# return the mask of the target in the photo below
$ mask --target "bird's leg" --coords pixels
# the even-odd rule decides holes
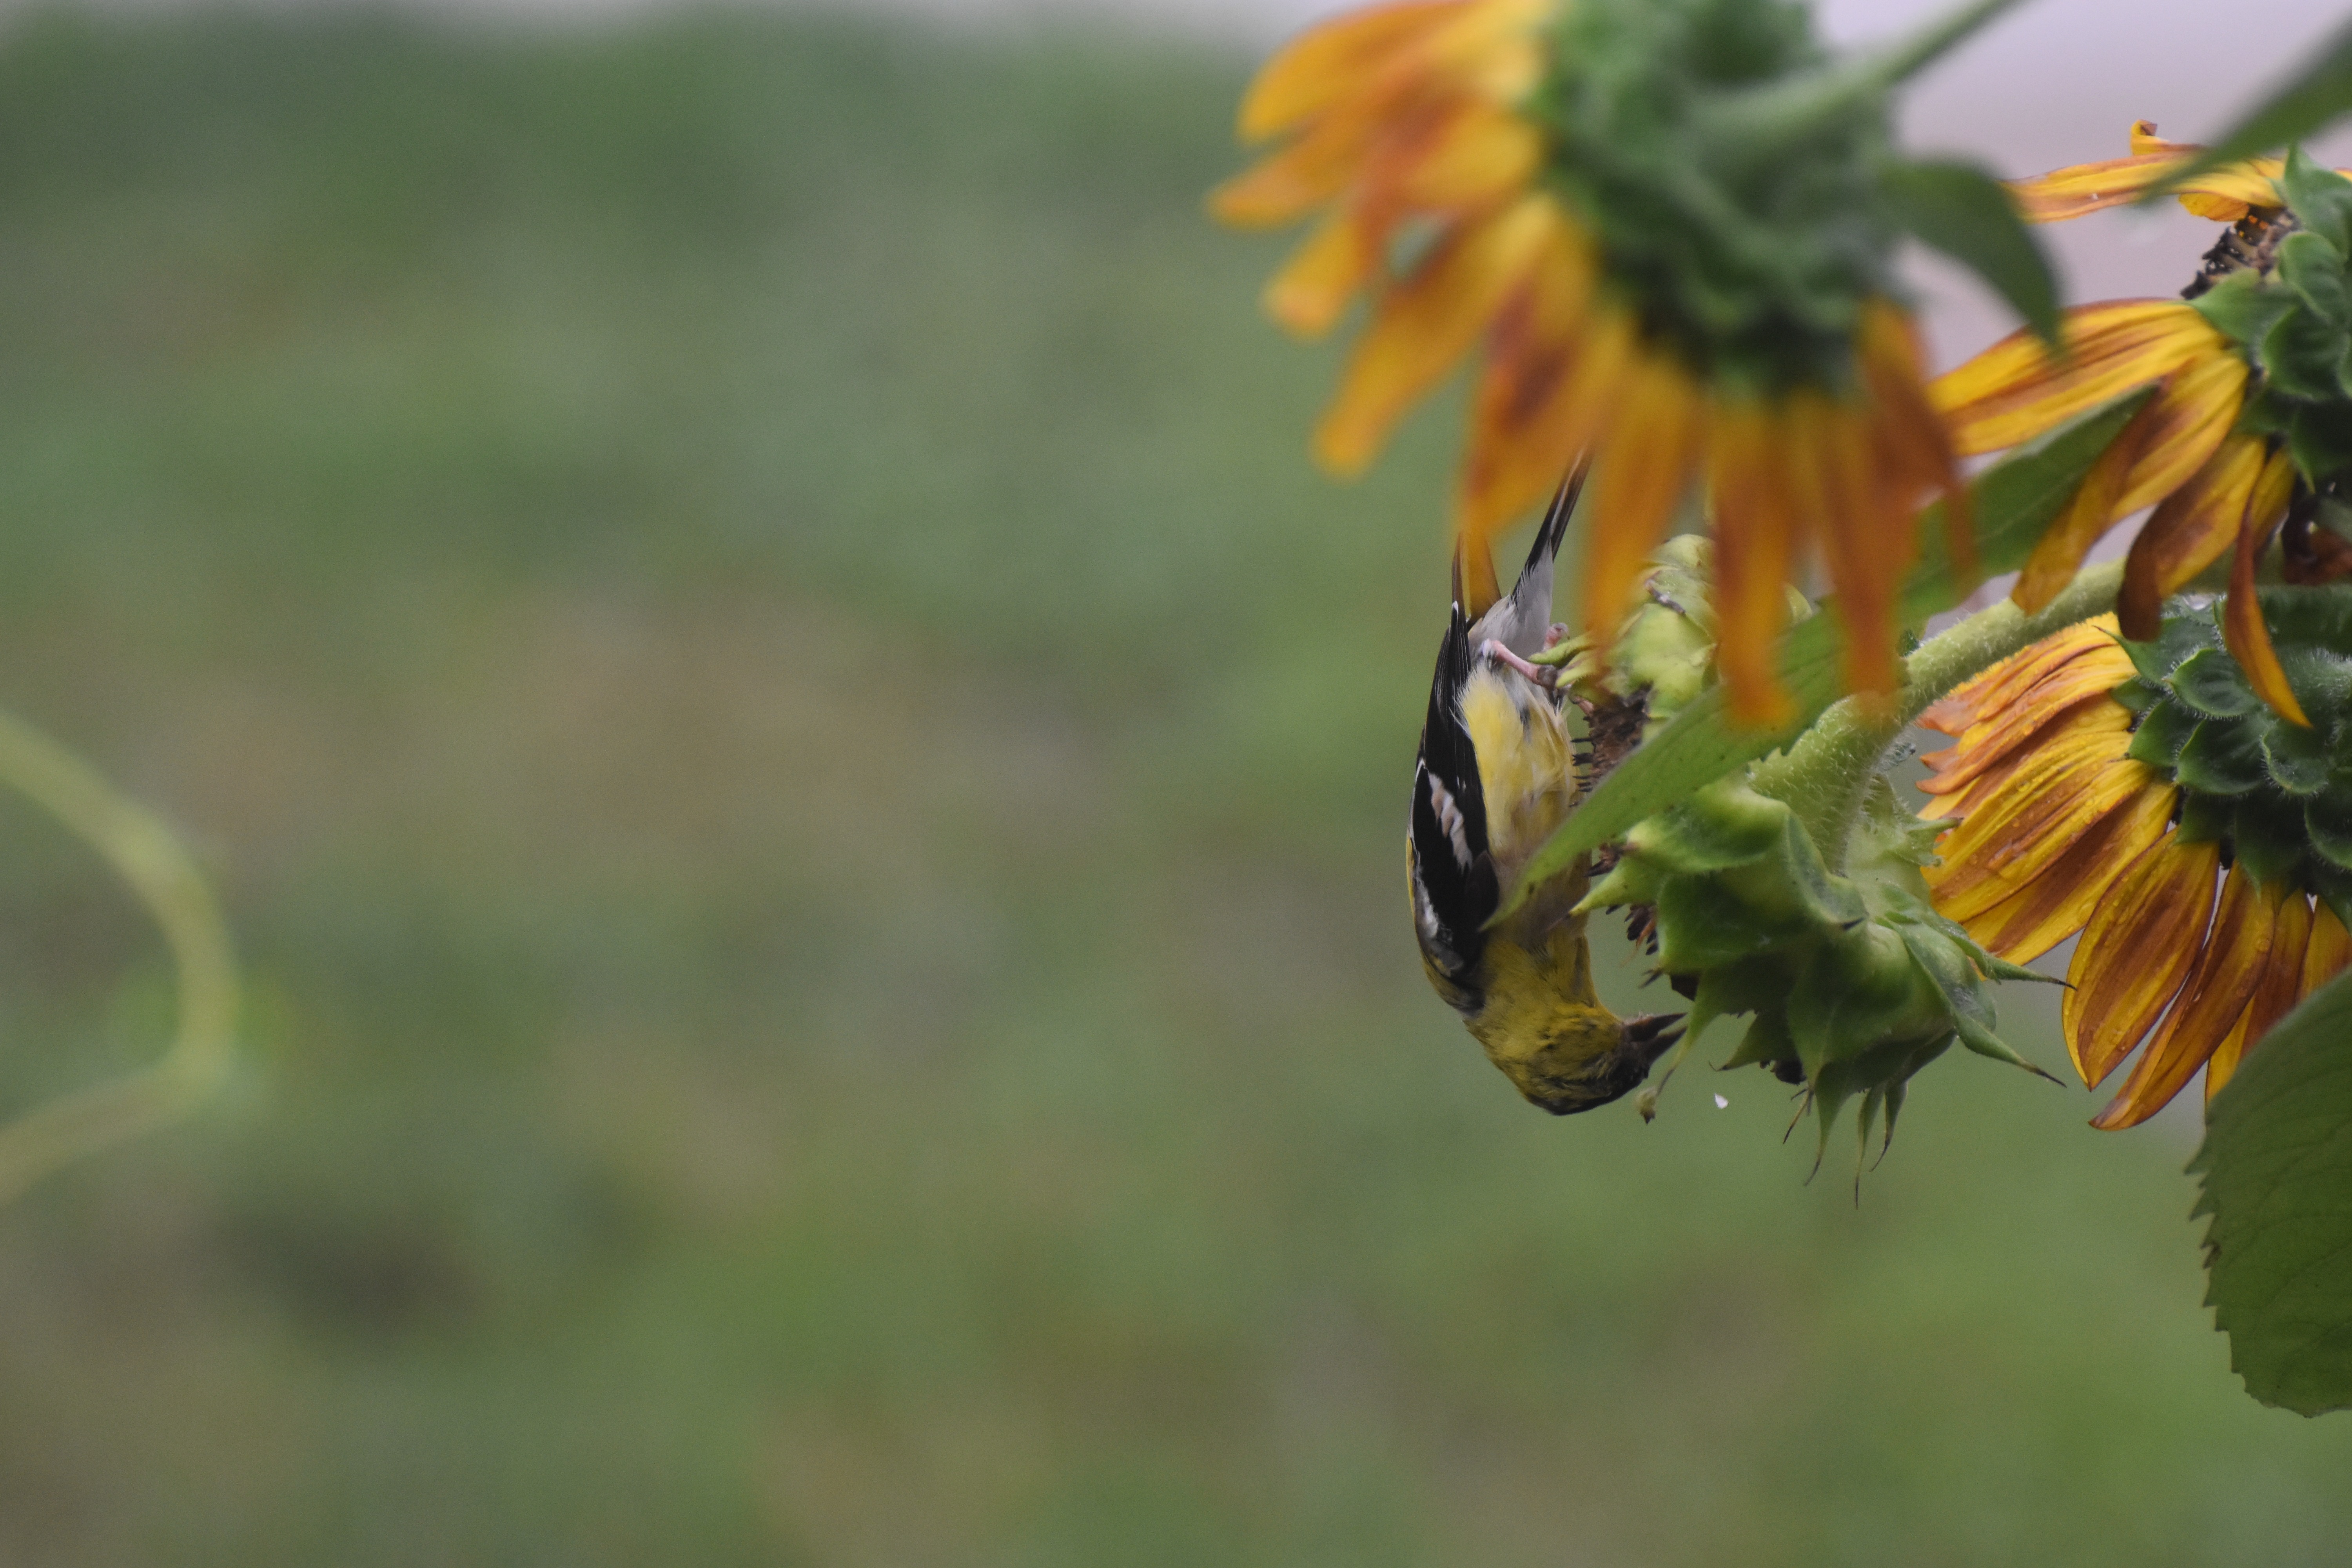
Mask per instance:
[[[1555,647],[1567,638],[1570,635],[1570,628],[1566,624],[1554,622],[1549,626],[1542,646],[1546,650]]]
[[[1532,664],[1496,639],[1488,639],[1482,644],[1479,652],[1482,658],[1513,669],[1535,684],[1549,689],[1557,679],[1556,671]]]

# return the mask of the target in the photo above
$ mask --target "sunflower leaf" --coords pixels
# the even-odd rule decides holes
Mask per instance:
[[[1794,700],[1799,721],[1780,731],[1747,730],[1732,725],[1723,688],[1710,684],[1641,745],[1589,794],[1532,858],[1496,918],[1514,910],[1532,889],[1580,863],[1592,849],[1622,838],[1635,824],[1687,798],[1700,788],[1781,747],[1840,696],[1843,637],[1833,616],[1817,614],[1793,626],[1781,642],[1780,676]],[[2142,388],[2086,413],[1983,471],[1971,485],[1971,509],[1979,569],[1988,574],[2017,569],[2075,491],[2091,465],[2153,392]],[[1920,560],[1904,587],[1898,609],[1903,625],[1915,628],[1960,601],[1975,585],[1952,565],[1939,505],[1920,518]]]
[[[1990,174],[1967,162],[1892,162],[1881,169],[1879,185],[1888,216],[1915,237],[1971,269],[2005,300],[2045,342],[2056,346],[2059,333],[2058,289],[2049,259],[2018,212],[2005,186]]]
[[[2226,132],[2192,160],[2147,192],[2139,204],[2145,205],[2179,188],[2186,181],[2220,165],[2252,156],[2305,139],[2352,108],[2352,23],[2346,23],[2309,50],[2301,71],[2273,87]]]
[[[2203,1179],[2199,1212],[2210,1216],[2206,1240],[2210,1276],[2207,1302],[2216,1310],[2216,1326],[2231,1339],[2232,1363],[2254,1399],[2308,1415],[2352,1406],[2352,974],[2346,974],[2315,994],[2261,1041],[2208,1109],[2206,1138],[2189,1169]]]

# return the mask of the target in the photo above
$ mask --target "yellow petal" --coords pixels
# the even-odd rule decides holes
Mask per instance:
[[[1945,863],[1928,878],[1937,909],[1950,919],[1967,920],[2010,898],[2039,877],[2100,823],[2151,787],[2146,765],[2118,757],[2103,760],[2083,755],[2050,769],[2043,785],[2023,783],[1981,811],[1971,813],[1937,849]]]
[[[1324,335],[1336,324],[1357,292],[1365,287],[1378,267],[1380,251],[1377,237],[1352,212],[1341,211],[1327,218],[1267,284],[1262,303],[1269,318],[1297,337],[1311,339]]]
[[[2261,980],[2234,1027],[2217,1047],[2207,1063],[2205,1090],[2208,1100],[2229,1081],[2244,1053],[2294,1006],[2300,996],[2300,984],[2311,938],[2313,921],[2311,900],[2299,889],[2288,891],[2278,908],[2269,957]]]
[[[2255,558],[2269,529],[2257,527],[2250,515],[2238,534],[2230,590],[2223,607],[2224,643],[2257,693],[2278,715],[2299,726],[2309,729],[2310,721],[2289,687],[2272,642],[2256,593]]]
[[[2249,367],[2231,351],[2199,357],[2178,372],[2100,455],[2067,511],[2036,543],[2011,597],[2029,614],[2043,608],[2072,580],[2090,549],[2116,522],[2185,485],[2207,461],[2239,417]]]
[[[2267,969],[2281,903],[2291,890],[2284,880],[2263,889],[2240,865],[2229,872],[2210,931],[2174,1007],[2152,1037],[2120,1093],[2091,1123],[2101,1130],[2118,1130],[2139,1123],[2163,1107],[2212,1055],[2243,1015]]]
[[[1278,51],[1258,73],[1244,95],[1239,112],[1238,132],[1245,141],[1258,142],[1297,127],[1364,89],[1367,82],[1475,0],[1397,0],[1347,13],[1307,29]]]
[[[2139,385],[2160,379],[2199,356],[2235,351],[2191,306],[2180,300],[2126,300],[2074,308],[2066,313],[2063,336],[2069,353],[2063,362],[2053,358],[2041,339],[2026,330],[2011,335],[1929,384],[1929,397],[1947,423],[1954,451],[1964,456],[1999,450],[2023,441]]]
[[[1454,105],[1436,119],[1427,136],[1414,144],[1378,153],[1370,176],[1404,208],[1444,214],[1474,214],[1501,204],[1531,184],[1544,152],[1541,135],[1528,121],[1491,104],[1472,99]]]
[[[1526,285],[1503,307],[1488,335],[1486,360],[1473,404],[1468,446],[1455,493],[1456,532],[1489,538],[1520,512],[1546,499],[1592,437],[1591,420],[1579,416],[1578,378],[1591,368],[1613,380],[1631,326],[1620,321],[1614,333],[1591,319],[1591,266],[1586,246],[1562,224],[1562,234],[1538,258]],[[1587,396],[1581,404],[1597,407],[1599,399]]]
[[[1850,690],[1891,693],[1898,681],[1895,597],[1916,552],[1914,514],[1894,489],[1873,481],[1868,416],[1806,389],[1790,397],[1790,463],[1798,515],[1815,519],[1846,643],[1843,669]]]
[[[2179,792],[2151,774],[2147,785],[2119,810],[2109,813],[2022,889],[1963,922],[1972,936],[1989,950],[2011,962],[2030,963],[2080,930],[2137,858],[2165,834]]]
[[[1617,401],[1597,450],[1591,521],[1588,531],[1584,563],[1582,625],[1589,629],[1613,626],[1630,600],[1645,556],[1659,542],[1687,487],[1699,453],[1706,416],[1697,390],[1677,364],[1660,354],[1638,353],[1613,387],[1601,389]]]
[[[2147,848],[2119,878],[2109,898],[2092,912],[2069,969],[2069,989],[2062,1004],[2062,1024],[2075,1067],[2086,1083],[2095,1085],[2128,1055],[2183,987],[2206,932],[2215,899],[2220,847],[2212,842],[2184,844],[2169,833]]]
[[[2197,473],[2159,504],[2134,542],[2127,556],[2124,582],[2118,595],[2117,618],[2124,636],[2137,641],[2152,640],[2160,631],[2160,602],[2206,568],[2232,544],[2256,479],[2264,469],[2264,443],[2259,436],[2230,436]]]
[[[1316,455],[1333,472],[1352,478],[1370,465],[1399,418],[1463,357],[1513,289],[1524,279],[1555,220],[1549,198],[1531,195],[1494,217],[1468,225],[1450,235],[1404,279],[1382,295],[1371,324],[1359,342],[1339,391],[1315,435]]]
[[[1221,221],[1238,227],[1276,227],[1290,223],[1343,194],[1360,174],[1367,152],[1379,130],[1377,122],[1360,115],[1327,120],[1210,193],[1210,211]]]
[[[1753,728],[1778,727],[1793,715],[1792,701],[1779,682],[1773,660],[1774,642],[1788,622],[1789,608],[1785,586],[1806,520],[1792,488],[1791,447],[1812,439],[1811,428],[1766,402],[1742,400],[1717,406],[1709,441],[1708,489],[1713,510],[1716,574],[1713,597],[1718,626],[1717,658],[1734,723]]]

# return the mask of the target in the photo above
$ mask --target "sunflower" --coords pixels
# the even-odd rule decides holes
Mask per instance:
[[[2194,214],[2230,225],[2179,300],[2120,300],[2065,311],[2060,353],[2029,334],[2016,333],[1935,381],[1929,392],[1959,455],[1976,456],[2010,447],[2137,387],[2153,392],[2091,469],[2064,511],[2036,544],[2012,594],[2021,609],[2040,610],[2072,579],[2097,541],[2129,515],[2155,507],[2129,552],[2117,607],[2123,632],[2137,639],[2153,637],[2161,604],[2232,551],[2232,599],[2245,608],[2229,628],[2229,646],[2265,699],[2288,717],[2297,716],[2252,595],[2257,558],[2284,519],[2303,530],[2347,468],[2335,435],[2352,422],[2352,402],[2333,361],[2316,376],[2304,366],[2343,335],[2310,307],[2312,274],[2342,280],[2352,243],[2352,184],[2295,155],[2220,165],[2184,181],[2179,198]],[[2011,187],[2020,209],[2032,222],[2061,221],[2138,199],[2197,156],[2200,147],[2158,139],[2150,121],[2133,126],[2131,157],[2062,169]]]
[[[1307,32],[1272,58],[1245,95],[1238,121],[1244,140],[1280,145],[1211,197],[1214,214],[1234,225],[1274,226],[1323,215],[1265,294],[1274,320],[1303,337],[1328,333],[1362,295],[1370,318],[1313,443],[1320,462],[1345,477],[1369,467],[1402,416],[1465,359],[1477,359],[1468,439],[1453,499],[1455,556],[1467,609],[1475,615],[1497,594],[1489,542],[1583,457],[1593,464],[1582,590],[1583,625],[1613,626],[1689,491],[1702,492],[1717,544],[1719,668],[1740,721],[1777,725],[1792,714],[1769,653],[1789,616],[1784,586],[1810,551],[1822,556],[1847,632],[1849,684],[1886,692],[1895,681],[1895,592],[1914,554],[1916,510],[1929,492],[1943,492],[1959,560],[1969,559],[1952,452],[1927,394],[1920,350],[1893,279],[1894,226],[1881,211],[1887,72],[1864,92],[1828,69],[1798,7],[1743,0],[1406,0],[1347,15]],[[1844,97],[1772,92],[1834,79]]]
[[[2352,835],[2335,831],[2347,807],[2333,796],[2325,747],[2345,732],[2340,680],[2330,675],[2331,650],[2352,626],[2352,600],[2336,590],[2290,590],[2268,608],[2280,625],[2286,665],[2319,723],[2295,727],[2266,710],[2223,644],[2213,608],[2178,604],[2153,642],[2124,644],[2112,616],[2065,629],[1972,678],[1924,717],[1957,743],[1927,758],[1928,819],[1956,819],[1927,876],[1937,910],[2001,959],[2026,963],[2079,932],[2061,1019],[2073,1062],[2086,1084],[2101,1084],[2146,1040],[2137,1066],[2094,1126],[2128,1128],[2154,1114],[2203,1066],[2209,1099],[2273,1024],[2352,960],[2344,916],[2352,907]]]

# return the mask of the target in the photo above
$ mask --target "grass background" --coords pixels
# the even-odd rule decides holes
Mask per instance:
[[[957,37],[825,20],[696,20],[570,35],[437,34],[379,19],[98,22],[48,17],[0,44],[0,696],[169,812],[216,870],[250,967],[249,1053],[228,1099],[196,1122],[58,1176],[0,1215],[0,1562],[12,1563],[2272,1564],[2338,1562],[2352,1520],[2352,1421],[2304,1422],[2248,1402],[2202,1310],[2184,1125],[2093,1135],[2090,1101],[1970,1058],[1931,1068],[1857,1207],[1843,1140],[1812,1185],[1782,1089],[1759,1073],[1682,1078],[1650,1128],[1623,1108],[1558,1123],[1519,1104],[1419,977],[1399,886],[1402,803],[1444,582],[1435,518],[1449,422],[1424,417],[1365,485],[1328,486],[1301,455],[1334,359],[1281,342],[1252,304],[1279,244],[1214,233],[1199,216],[1245,63],[1201,47],[1098,33]],[[13,802],[0,812],[0,1099],[17,1107],[143,1058],[168,1023],[167,976],[140,916],[78,849]],[[2011,992],[2011,1037],[2054,1059],[2046,998]]]

